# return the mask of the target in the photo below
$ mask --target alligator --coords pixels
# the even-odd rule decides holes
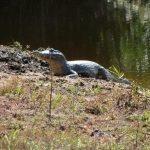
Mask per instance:
[[[87,60],[81,60],[67,61],[63,53],[58,50],[56,50],[52,48],[47,48],[46,50],[44,49],[41,50],[43,51],[39,51],[39,49],[31,53],[35,56],[47,62],[51,67],[54,73],[54,75],[59,76],[77,77],[79,76],[84,77],[89,77],[98,79],[111,80],[124,83],[129,84],[129,81],[125,79],[120,78],[116,79],[109,71],[102,66],[95,62]]]

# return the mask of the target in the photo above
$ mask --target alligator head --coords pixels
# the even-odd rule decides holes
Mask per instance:
[[[52,48],[47,48],[46,50],[42,48],[43,49],[39,49],[33,52],[32,54],[37,57],[49,63],[49,64],[52,68],[55,74],[63,74],[61,73],[65,71],[63,70],[68,70],[67,60],[66,59],[62,52],[61,52],[58,50],[56,50]],[[40,51],[41,50],[43,51]]]
[[[44,60],[50,63],[53,62],[58,63],[56,62],[61,63],[65,63],[66,61],[66,59],[62,52],[61,52],[58,50],[56,50],[52,48],[48,48],[45,50],[41,49],[44,51],[39,51],[39,48],[38,50],[33,52],[32,54],[42,59],[43,60]]]

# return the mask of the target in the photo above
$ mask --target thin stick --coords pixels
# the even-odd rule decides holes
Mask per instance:
[[[50,85],[50,89],[49,100],[49,121],[51,121],[52,115],[52,98],[53,94],[52,96],[53,92],[53,72],[51,67],[50,66],[52,65],[48,66],[50,67],[50,83],[51,81]],[[49,52],[50,54],[50,49]]]

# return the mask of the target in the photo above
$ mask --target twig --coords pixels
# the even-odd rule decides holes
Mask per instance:
[[[49,121],[51,121],[52,115],[52,98],[53,94],[52,96],[53,92],[53,74],[52,67],[50,67],[50,88],[49,101]],[[50,49],[49,52],[50,54]],[[51,65],[50,64],[50,66],[51,66]]]

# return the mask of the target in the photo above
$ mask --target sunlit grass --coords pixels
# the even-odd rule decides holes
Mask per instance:
[[[3,128],[0,128],[0,149],[38,149],[36,150],[44,149],[119,149],[148,149],[150,145],[150,136],[149,132],[150,126],[149,101],[145,101],[149,96],[149,91],[141,92],[147,95],[146,97],[142,96],[140,90],[136,84],[132,85],[130,89],[121,88],[117,86],[113,87],[106,87],[100,83],[94,81],[89,84],[86,79],[82,80],[82,84],[78,84],[79,80],[64,79],[60,80],[54,79],[53,87],[52,108],[52,117],[50,122],[48,115],[48,109],[50,89],[50,81],[46,81],[41,79],[23,79],[19,77],[15,77],[11,79],[4,85],[0,87],[0,96],[5,97],[7,102],[14,105],[8,109],[9,115],[0,123]]]

